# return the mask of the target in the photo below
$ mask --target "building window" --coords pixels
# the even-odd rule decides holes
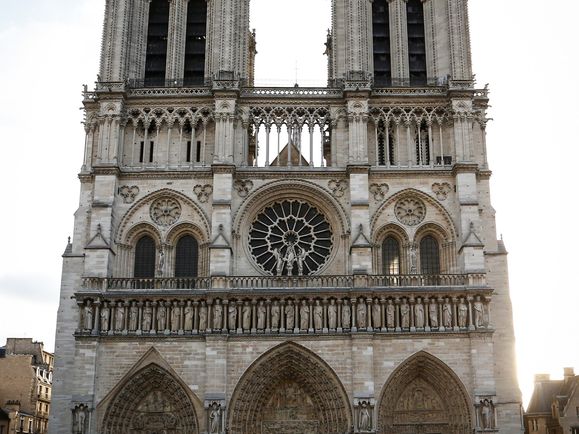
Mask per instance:
[[[422,274],[427,275],[436,275],[440,274],[440,260],[439,245],[436,239],[432,236],[428,235],[421,240],[420,245],[420,258],[421,270]]]
[[[430,144],[429,129],[427,123],[424,121],[419,124],[416,130],[415,142],[416,146],[416,161],[418,165],[430,165]]]
[[[390,123],[383,120],[379,120],[377,126],[377,138],[378,142],[377,153],[378,151],[377,160],[377,164],[382,166],[387,164],[395,165],[395,139],[393,127]]]
[[[408,46],[410,75],[410,85],[427,85],[426,47],[424,17],[423,0],[408,0],[406,5],[407,9]]]
[[[373,30],[373,44],[374,66],[374,82],[376,86],[391,86],[391,60],[390,31],[389,0],[375,0],[372,4]]]
[[[134,277],[139,278],[153,278],[155,275],[155,269],[156,249],[154,240],[148,236],[144,236],[136,243],[135,254]]]
[[[197,277],[198,273],[198,242],[193,236],[185,235],[178,240],[176,247],[175,270],[175,277],[179,277],[183,278],[188,277]]]
[[[393,237],[387,237],[383,242],[382,249],[383,261],[384,267],[383,265],[384,275],[395,275],[400,274],[400,253],[399,242]]]
[[[537,419],[531,419],[532,431],[538,431],[538,423]]]
[[[166,0],[151,0],[149,10],[149,17],[147,37],[147,46],[145,68],[145,86],[164,86],[165,82],[168,44],[168,36],[169,18],[170,2]]]
[[[185,54],[184,85],[200,85],[204,84],[205,66],[206,40],[207,0],[189,0],[187,14],[187,22]]]

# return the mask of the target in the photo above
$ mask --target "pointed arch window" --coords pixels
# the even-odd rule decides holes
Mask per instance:
[[[426,121],[422,121],[416,128],[415,140],[416,148],[416,163],[419,165],[430,165],[431,161],[430,137],[429,132],[429,128]]]
[[[374,73],[374,81],[376,86],[391,86],[391,57],[390,34],[390,23],[389,4],[388,0],[374,0],[372,4],[373,36]]]
[[[384,238],[382,246],[383,267],[383,271],[385,275],[396,275],[400,274],[400,247],[399,243],[397,239],[391,236]]]
[[[407,10],[408,46],[410,76],[410,85],[427,85],[426,39],[425,36],[425,25],[423,0],[407,0],[406,6]]]
[[[202,85],[204,81],[205,67],[206,41],[207,13],[207,0],[189,0],[187,8],[187,22],[185,52],[184,85]]]
[[[199,249],[197,240],[192,235],[185,235],[179,239],[176,246],[175,269],[175,277],[181,278],[190,277],[198,277],[198,265]]]
[[[144,236],[139,239],[136,245],[135,250],[134,277],[137,278],[155,278],[155,271],[156,249],[154,240],[149,236]]]
[[[436,275],[440,274],[440,254],[438,241],[432,235],[427,235],[420,241],[420,257],[421,273],[425,275]]]
[[[147,36],[147,47],[145,65],[145,86],[164,86],[165,82],[168,45],[169,15],[170,11],[170,2],[167,0],[151,0],[149,8],[149,16]]]

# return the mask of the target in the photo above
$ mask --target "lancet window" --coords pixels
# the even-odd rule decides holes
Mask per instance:
[[[386,0],[374,0],[372,4],[373,40],[374,70],[374,84],[377,86],[391,86],[391,56],[390,33],[390,25],[389,2]]]
[[[425,275],[436,275],[440,274],[441,265],[440,264],[440,254],[438,241],[432,235],[426,235],[420,242],[420,257],[421,273]]]
[[[145,66],[145,86],[163,86],[165,83],[168,41],[170,4],[167,0],[151,0],[149,8],[149,16],[147,36],[147,46]]]
[[[197,239],[190,235],[185,235],[180,238],[177,243],[175,253],[175,277],[180,278],[197,277],[198,273],[198,267],[199,251]]]
[[[385,275],[395,275],[400,274],[400,245],[397,239],[391,236],[385,238],[382,245],[383,271]]]
[[[396,165],[395,146],[395,142],[394,129],[392,124],[386,120],[380,119],[377,126],[377,134],[376,138],[377,146],[377,164],[381,166],[390,165]]]
[[[135,278],[155,278],[155,271],[156,249],[154,240],[149,236],[145,235],[139,239],[136,245],[135,250],[134,275]]]
[[[425,121],[421,121],[416,127],[415,144],[416,142],[416,161],[418,165],[430,165],[432,160],[431,155],[431,144],[430,129]]]
[[[199,85],[203,84],[205,69],[206,39],[207,13],[207,0],[189,0],[187,8],[187,23],[185,53],[184,80],[184,86]]]
[[[407,10],[408,47],[409,62],[410,85],[427,85],[427,80],[426,44],[425,37],[425,28],[423,0],[407,0],[406,6]]]

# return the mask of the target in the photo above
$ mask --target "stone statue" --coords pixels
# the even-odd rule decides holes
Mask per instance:
[[[274,330],[279,328],[280,312],[280,308],[278,300],[274,300],[272,305],[271,308],[271,326]]]
[[[303,330],[308,330],[309,326],[309,322],[310,308],[308,305],[306,300],[302,300],[302,302],[300,308],[300,329]]]
[[[109,308],[107,303],[105,301],[102,308],[101,307],[100,318],[100,330],[106,333],[109,329],[109,325],[110,313]]]
[[[431,327],[436,328],[439,326],[438,321],[438,307],[435,301],[433,300],[432,299],[428,307],[429,316],[430,324]]]
[[[344,302],[342,309],[342,327],[345,329],[349,329],[351,326],[351,307],[347,298]]]
[[[217,300],[214,305],[213,310],[213,327],[211,327],[215,330],[221,330],[223,326],[222,327],[223,321],[223,307],[219,300]]]
[[[228,307],[228,325],[230,330],[235,330],[237,326],[237,307],[234,301],[231,301]]]
[[[298,274],[299,276],[303,276],[303,268],[304,262],[307,256],[307,252],[303,249],[299,249],[299,252],[297,256]]]
[[[208,321],[208,308],[205,302],[203,300],[199,309],[199,331],[204,331],[207,329]]]
[[[285,306],[286,324],[286,329],[293,329],[295,325],[294,322],[295,314],[295,310],[294,305],[293,305],[291,300],[289,300],[287,305]]]
[[[285,262],[287,267],[287,273],[290,277],[293,273],[294,266],[297,261],[297,257],[294,246],[293,245],[289,245],[286,252]]]
[[[416,274],[417,272],[417,255],[416,246],[413,244],[410,249],[410,270],[411,274]]]
[[[162,276],[163,276],[165,264],[165,256],[164,249],[161,247],[159,255],[159,275]]]
[[[380,304],[378,299],[375,299],[373,304],[372,307],[372,317],[373,327],[377,329],[381,328],[382,326],[382,317]]]
[[[125,310],[122,302],[118,302],[115,311],[115,330],[118,331],[122,331],[124,328]]]
[[[410,308],[406,301],[406,299],[403,299],[401,306],[400,304],[401,323],[401,327],[404,328],[409,328],[410,326]]]
[[[242,309],[242,323],[243,329],[249,331],[251,328],[251,315],[252,317],[251,307],[248,301],[245,301],[245,302]]]
[[[133,301],[129,310],[129,330],[135,332],[138,328],[138,324],[139,308],[136,303],[136,302]]]
[[[82,405],[74,409],[74,420],[73,418],[74,426],[74,434],[84,434],[87,432],[86,427],[87,423],[86,414],[86,406]]]
[[[330,303],[328,306],[328,327],[333,330],[337,328],[337,306],[334,299],[330,299]]]
[[[184,324],[183,329],[187,331],[192,331],[194,326],[193,321],[194,323],[194,309],[191,305],[191,301],[188,301],[186,306],[184,309]]]
[[[157,330],[162,331],[166,330],[167,322],[167,315],[166,308],[164,307],[162,301],[159,305],[157,313]]]
[[[276,272],[277,276],[281,276],[283,272],[284,264],[284,260],[278,248],[275,248],[272,253],[276,262]]]
[[[458,307],[458,323],[460,328],[464,328],[467,327],[468,310],[468,306],[465,303],[463,298],[460,298],[460,301]]]
[[[360,406],[359,421],[359,430],[362,431],[370,431],[372,428],[372,422],[370,413],[367,402],[363,401]]]
[[[425,326],[425,317],[424,306],[422,303],[421,299],[419,298],[417,303],[414,308],[415,320],[415,327],[418,328],[424,328]]]
[[[364,329],[367,328],[367,309],[365,301],[362,299],[358,302],[356,310],[357,314],[357,324],[358,328]]]
[[[386,309],[386,317],[387,327],[390,328],[395,328],[396,309],[391,299],[389,299],[388,302]]]
[[[323,306],[320,305],[320,301],[316,300],[314,308],[314,328],[318,330],[319,330],[323,328]]]
[[[492,429],[495,427],[494,418],[494,405],[492,401],[488,399],[483,399],[485,400],[480,401],[480,408],[481,424],[483,429]]]
[[[147,301],[143,311],[143,316],[142,329],[145,331],[150,331],[152,327],[152,308],[149,304]]]
[[[447,297],[444,304],[443,305],[443,324],[445,328],[451,328],[453,319],[452,306]]]
[[[175,301],[172,308],[171,313],[171,331],[174,332],[178,332],[180,325],[180,309],[177,302]]]
[[[258,305],[257,308],[257,329],[260,330],[264,330],[266,325],[266,311],[267,313],[266,307],[263,300],[261,300]]]
[[[209,419],[209,434],[220,434],[221,416],[221,411],[220,407],[217,403],[213,403],[210,410]]]
[[[90,300],[88,300],[83,310],[84,314],[84,330],[92,330],[93,326],[93,308]]]
[[[474,313],[474,324],[477,329],[485,326],[484,317],[484,306],[481,300],[480,296],[476,296],[475,301],[473,305]]]

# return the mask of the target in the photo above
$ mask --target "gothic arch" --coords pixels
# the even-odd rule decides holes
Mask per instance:
[[[315,432],[323,434],[347,433],[352,423],[351,411],[347,394],[336,374],[323,360],[309,350],[295,343],[289,342],[274,348],[263,355],[248,368],[237,384],[231,400],[229,419],[230,433],[235,434],[263,434],[273,432],[274,427],[292,428],[296,432]],[[287,412],[293,412],[297,417],[288,422]]]
[[[398,433],[431,432],[429,431],[419,431],[427,425],[434,429],[434,432],[446,434],[461,434],[472,432],[472,423],[471,404],[468,392],[456,374],[445,364],[437,358],[423,351],[412,356],[401,364],[390,377],[384,387],[381,395],[378,413],[378,424],[379,432]]]
[[[176,434],[199,434],[199,423],[197,415],[202,409],[199,399],[193,394],[187,385],[183,382],[153,347],[102,401],[97,407],[100,431],[104,434],[146,434],[152,429],[162,432],[170,432]]]
[[[392,236],[398,241],[400,249],[400,274],[407,274],[408,272],[405,259],[405,251],[406,247],[409,243],[408,235],[404,228],[397,224],[393,223],[389,223],[384,225],[377,230],[375,234],[375,238],[373,239],[374,245],[374,252],[373,256],[374,264],[374,269],[378,275],[383,273],[383,242],[388,236]]]

